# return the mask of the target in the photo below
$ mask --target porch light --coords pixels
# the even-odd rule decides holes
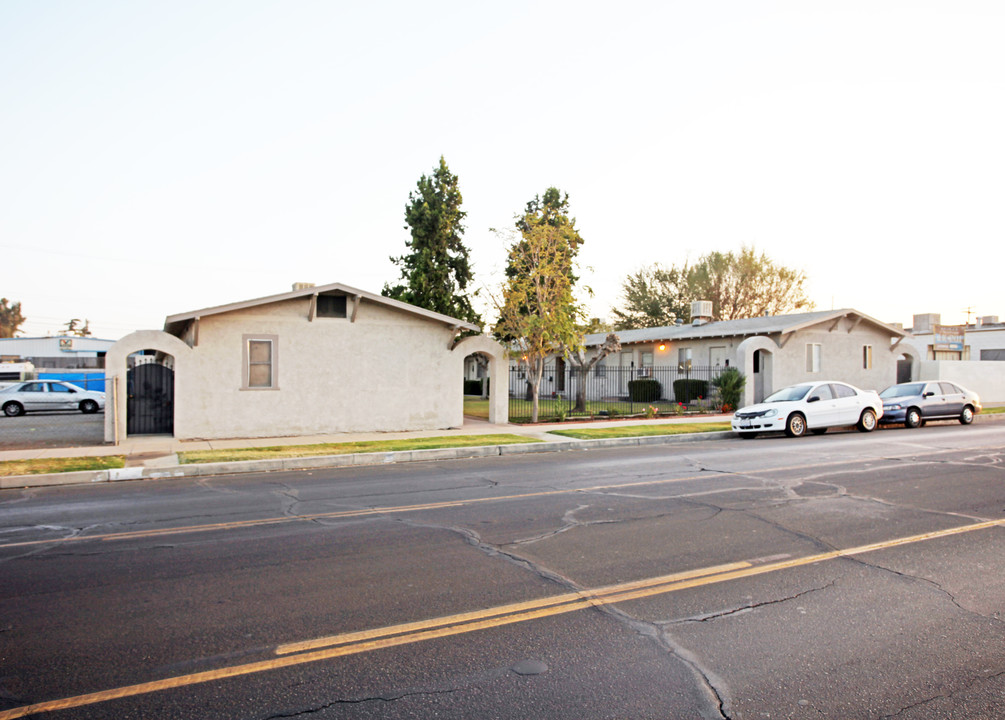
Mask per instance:
[[[662,343],[659,346],[659,351],[665,351],[666,347],[666,345]]]

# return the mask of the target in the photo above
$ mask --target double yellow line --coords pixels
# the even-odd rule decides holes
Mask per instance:
[[[365,631],[341,634],[278,646],[270,659],[31,705],[0,712],[0,720],[10,720],[36,714],[77,707],[305,664],[377,650],[551,617],[592,607],[597,607],[814,564],[840,558],[1003,526],[1005,520],[993,520],[803,557],[770,562],[746,561],[716,566],[518,603],[508,604],[482,610]]]

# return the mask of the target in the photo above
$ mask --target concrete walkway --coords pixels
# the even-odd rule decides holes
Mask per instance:
[[[75,457],[125,456],[125,468],[117,470],[89,471],[53,474],[0,477],[0,489],[101,482],[160,477],[176,477],[375,464],[563,450],[602,446],[625,446],[685,441],[696,438],[709,438],[709,434],[622,438],[607,440],[578,440],[550,434],[554,429],[603,428],[637,425],[728,422],[729,414],[650,419],[642,418],[593,422],[571,422],[531,425],[495,425],[483,420],[467,417],[462,428],[422,431],[330,434],[310,436],[219,440],[180,440],[166,436],[144,436],[128,439],[118,445],[104,445],[0,451],[0,460],[28,460]],[[493,434],[518,435],[543,442],[517,445],[488,445],[476,447],[373,453],[186,465],[179,465],[178,452],[368,441],[388,441],[421,438]]]

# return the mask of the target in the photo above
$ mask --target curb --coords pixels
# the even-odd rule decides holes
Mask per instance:
[[[645,446],[727,439],[735,435],[730,431],[568,441],[456,448],[451,448],[323,456],[152,467],[131,467],[107,470],[0,477],[0,490],[70,485],[81,485],[151,479],[164,479],[350,467],[359,467],[414,462],[425,462],[621,447]]]

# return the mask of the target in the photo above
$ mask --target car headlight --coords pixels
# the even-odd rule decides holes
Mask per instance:
[[[767,418],[769,417],[773,417],[777,416],[778,412],[777,409],[770,409],[766,411],[765,411],[763,416]]]
[[[890,405],[884,405],[884,410],[898,410],[902,409],[902,405],[898,404],[892,404]]]

